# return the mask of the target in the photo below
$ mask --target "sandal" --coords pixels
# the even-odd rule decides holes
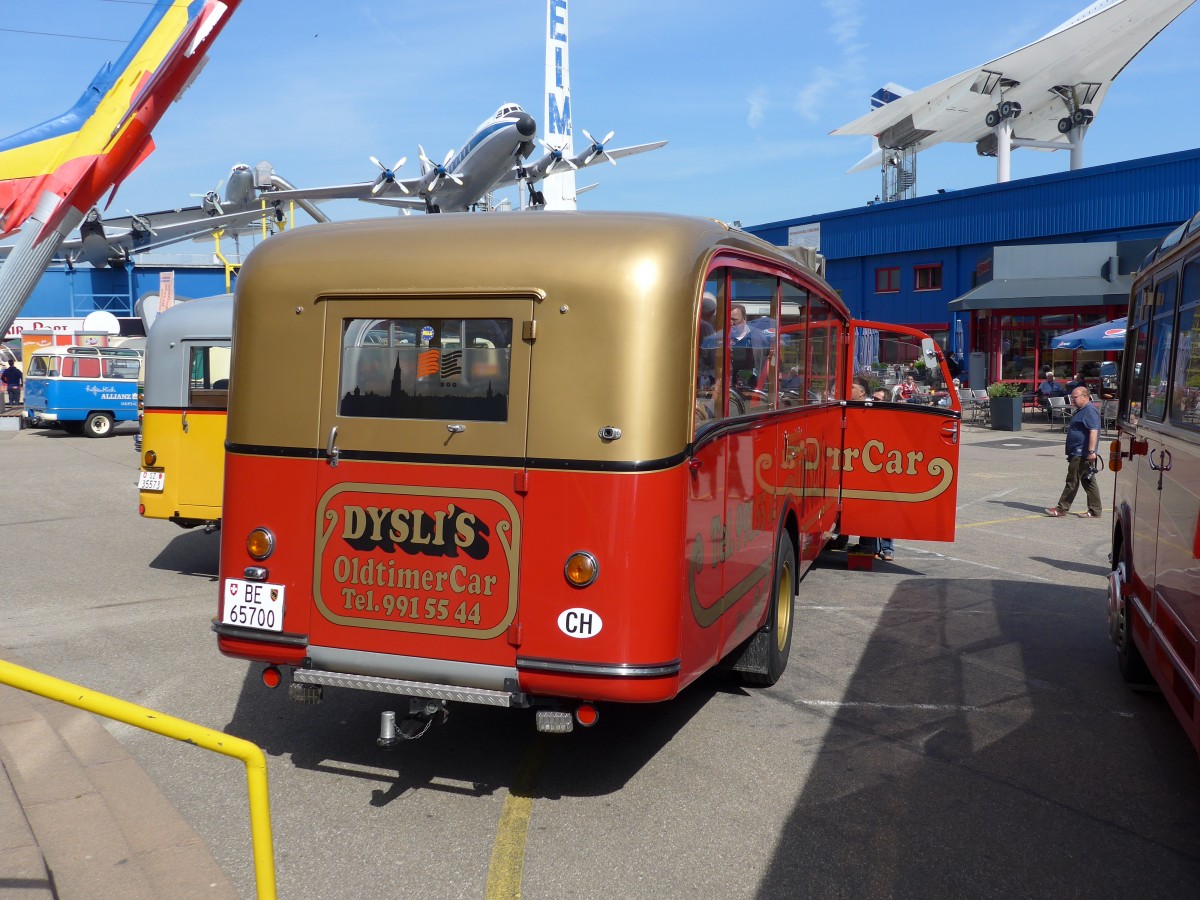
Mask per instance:
[[[1045,515],[1051,517],[1065,517],[1065,513],[1061,512],[1058,508],[1049,508],[1044,510]]]
[[[884,549],[877,554],[879,558],[883,561],[889,561],[889,562],[893,560],[893,551],[891,550]]]

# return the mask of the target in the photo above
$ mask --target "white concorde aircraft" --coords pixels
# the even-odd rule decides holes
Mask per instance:
[[[914,153],[943,142],[975,143],[979,154],[998,157],[998,180],[1007,181],[1008,154],[1013,147],[1028,147],[1045,150],[1071,149],[1073,169],[1082,165],[1082,144],[1087,129],[1114,80],[1134,56],[1195,1],[1191,0],[1098,0],[1035,42],[984,64],[898,98],[831,132],[835,135],[868,135],[876,137],[880,148]],[[867,167],[870,156],[854,169]]]

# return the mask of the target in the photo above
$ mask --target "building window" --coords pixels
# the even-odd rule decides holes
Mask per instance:
[[[914,266],[914,290],[921,291],[940,290],[942,286],[942,264]]]
[[[898,293],[900,289],[899,284],[899,267],[892,267],[890,268],[882,268],[876,269],[875,276],[875,293]]]

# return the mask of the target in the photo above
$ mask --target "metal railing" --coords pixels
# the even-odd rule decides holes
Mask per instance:
[[[263,751],[251,742],[180,719],[4,661],[0,659],[0,682],[43,697],[211,751],[242,760],[246,768],[251,834],[258,897],[268,900],[276,899],[276,888],[266,762]]]

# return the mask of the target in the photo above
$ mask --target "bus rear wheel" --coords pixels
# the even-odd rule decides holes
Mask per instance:
[[[793,628],[793,611],[797,583],[795,553],[788,531],[782,531],[779,537],[776,558],[772,605],[767,624],[768,640],[768,660],[766,672],[743,672],[745,682],[761,685],[770,686],[778,681],[786,668],[790,653]]]
[[[97,438],[111,436],[114,426],[113,419],[107,412],[92,412],[84,419],[83,430],[88,437]]]
[[[1130,600],[1122,598],[1120,603],[1113,602],[1110,608],[1112,612],[1112,620],[1110,624],[1110,636],[1117,647],[1118,667],[1121,675],[1126,684],[1133,686],[1149,685],[1154,683],[1154,679],[1132,635],[1130,617],[1137,614],[1129,609]],[[1118,546],[1113,558],[1122,560],[1114,569],[1110,579],[1110,592],[1124,593],[1124,583],[1126,575],[1130,568],[1122,541]]]

